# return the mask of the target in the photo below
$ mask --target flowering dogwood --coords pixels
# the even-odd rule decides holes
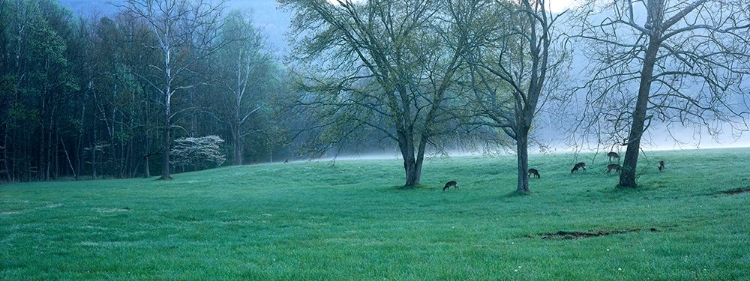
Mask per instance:
[[[186,166],[191,165],[198,169],[207,165],[203,164],[214,163],[218,166],[225,162],[226,156],[221,152],[220,145],[225,141],[218,136],[210,135],[209,136],[199,137],[193,137],[181,138],[174,140],[174,144],[171,150],[172,158],[170,162],[173,166],[180,166],[184,168]]]

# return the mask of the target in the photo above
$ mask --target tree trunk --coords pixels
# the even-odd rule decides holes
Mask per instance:
[[[235,142],[234,145],[234,159],[233,164],[236,165],[242,165],[243,163],[243,150],[242,146],[243,147],[241,143]]]
[[[641,138],[645,129],[646,116],[654,68],[660,44],[654,37],[650,38],[648,47],[644,59],[636,106],[632,116],[632,124],[627,147],[620,176],[619,187],[636,187],[636,170],[640,148]]]
[[[3,137],[3,143],[2,147],[3,153],[3,169],[0,169],[4,171],[8,182],[13,182],[12,170],[9,164],[8,158],[9,140],[8,142],[9,136],[10,125],[6,122]]]
[[[239,118],[235,118],[235,122],[232,126],[233,147],[234,153],[233,161],[233,165],[242,165],[243,161],[243,148],[244,146],[242,142],[241,131],[241,127],[239,123]]]
[[[404,162],[406,181],[404,185],[405,188],[410,188],[414,187],[420,183],[421,171],[424,155],[424,145],[420,144],[419,152],[415,153],[413,136],[404,132],[398,132],[399,140],[399,145]],[[422,143],[427,143],[423,139]]]
[[[169,103],[167,103],[165,112],[166,112],[164,127],[164,134],[163,139],[162,148],[164,152],[162,159],[162,171],[160,179],[163,180],[167,180],[172,179],[170,172],[170,162],[169,164],[170,158],[170,126],[171,126],[169,108]]]
[[[65,147],[64,139],[60,138],[59,141],[62,146],[64,154],[65,154],[67,162],[69,165],[69,167],[74,176],[74,180],[77,181],[79,180],[79,177],[77,172],[71,160],[70,155],[68,151],[66,145]]]
[[[150,172],[149,161],[150,163],[149,157],[144,157],[144,178],[150,178]]]
[[[517,134],[516,140],[517,152],[518,176],[517,193],[530,193],[528,182],[529,182],[528,173],[528,130],[521,129]]]

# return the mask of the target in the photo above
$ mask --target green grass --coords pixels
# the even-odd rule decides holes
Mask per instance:
[[[396,160],[313,162],[232,167],[176,175],[173,181],[142,179],[0,185],[0,280],[74,280],[97,279],[128,280],[625,280],[742,280],[750,270],[750,192],[722,193],[750,186],[746,164],[750,149],[731,150],[654,151],[641,158],[637,189],[616,189],[617,175],[606,175],[607,159],[601,155],[533,155],[529,163],[540,170],[542,178],[531,180],[531,195],[516,195],[515,157],[434,158],[425,162],[421,187],[404,191],[397,186],[403,182],[402,165]],[[561,231],[594,233],[614,232],[610,235],[575,239],[545,235]],[[570,175],[570,169],[576,161],[587,161],[588,172]],[[461,190],[441,191],[444,181],[457,179]],[[667,170],[660,174],[656,168],[658,159],[667,160]]]

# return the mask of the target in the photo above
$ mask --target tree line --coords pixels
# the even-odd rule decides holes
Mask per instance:
[[[225,10],[225,3],[203,0],[124,0],[114,16],[94,19],[76,18],[51,0],[0,0],[2,42],[0,105],[2,110],[0,178],[5,181],[49,180],[64,177],[121,177],[150,176],[153,170],[168,180],[173,169],[191,170],[224,164],[226,154],[231,164],[266,161],[295,153],[318,155],[350,146],[394,146],[403,160],[405,187],[419,186],[425,154],[457,147],[492,146],[512,147],[518,158],[518,192],[528,193],[528,152],[539,115],[554,115],[562,132],[592,143],[612,143],[627,146],[619,186],[636,187],[636,166],[643,136],[651,124],[703,126],[716,133],[727,122],[739,131],[746,130],[748,84],[744,81],[750,60],[750,14],[742,1],[685,0],[621,1],[590,0],[574,11],[552,11],[548,0],[497,1],[493,0],[284,0],[278,4],[294,15],[290,37],[292,50],[284,64],[272,55],[248,14]]]

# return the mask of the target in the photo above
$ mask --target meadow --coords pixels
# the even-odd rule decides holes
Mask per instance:
[[[531,195],[517,195],[514,156],[434,158],[425,161],[421,187],[403,190],[403,167],[399,160],[349,160],[239,166],[174,175],[174,180],[137,179],[0,184],[0,280],[455,280],[745,280],[750,269],[750,184],[747,166],[750,149],[665,151],[646,152],[639,162],[639,189],[616,189],[617,176],[606,174],[607,158],[600,154],[565,154],[531,155],[530,166],[540,169],[541,179],[531,179]],[[587,171],[571,175],[570,168],[577,161],[587,161]],[[460,188],[442,191],[444,182],[457,179]],[[666,159],[667,169],[661,173],[657,170],[657,160]]]

